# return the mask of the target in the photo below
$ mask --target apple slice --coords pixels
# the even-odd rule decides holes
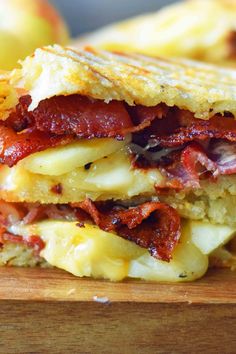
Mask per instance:
[[[21,163],[24,167],[26,169],[33,173],[54,176],[59,176],[74,170],[79,167],[83,167],[86,165],[111,154],[119,150],[127,144],[130,138],[127,138],[121,142],[111,138],[103,138],[105,139],[78,140],[78,141],[64,146],[60,146],[35,153],[23,159]]]
[[[192,241],[195,245],[202,253],[207,255],[209,254],[219,247],[225,244],[234,236],[236,232],[236,228],[234,228],[224,225],[214,225],[206,222],[196,221],[191,221],[190,223],[191,237]]]
[[[69,40],[69,33],[64,20],[52,5],[46,0],[0,0],[0,70],[10,70],[16,67],[18,59],[23,59],[28,55],[32,54],[36,48],[56,43],[62,45],[66,45]]]

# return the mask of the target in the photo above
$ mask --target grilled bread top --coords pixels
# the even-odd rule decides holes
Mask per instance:
[[[175,106],[193,112],[196,118],[208,119],[216,113],[230,112],[236,116],[236,71],[232,69],[227,69],[212,65],[183,59],[165,59],[150,57],[138,54],[113,53],[91,48],[87,48],[77,51],[55,45],[36,50],[34,54],[23,61],[21,69],[17,69],[11,73],[11,83],[18,91],[31,94],[32,100],[30,109],[34,109],[41,100],[57,95],[81,94],[108,102],[112,100],[123,100],[130,105],[139,104],[146,106],[154,106],[162,102],[170,106]]]

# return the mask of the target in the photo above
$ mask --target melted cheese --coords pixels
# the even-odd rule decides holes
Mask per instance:
[[[77,276],[90,276],[96,278],[103,278],[118,281],[126,277],[141,278],[146,280],[163,281],[192,281],[202,276],[206,271],[208,267],[208,257],[205,255],[192,243],[189,225],[187,224],[183,226],[181,240],[177,246],[172,259],[169,263],[158,260],[150,256],[146,250],[129,241],[125,240],[114,234],[105,232],[101,230],[96,226],[87,224],[85,227],[79,227],[73,222],[69,222],[49,220],[32,225],[21,225],[13,226],[8,230],[14,233],[26,237],[33,234],[38,235],[42,238],[46,245],[40,254],[49,264],[65,270]]]
[[[140,194],[149,195],[155,194],[155,184],[159,185],[163,183],[164,178],[157,169],[151,169],[147,171],[137,170],[132,169],[129,157],[125,149],[122,149],[118,151],[92,163],[89,169],[82,167],[78,167],[67,173],[57,176],[39,174],[33,173],[26,169],[23,160],[11,169],[6,166],[1,166],[0,181],[0,198],[9,201],[23,201],[34,202],[39,201],[42,203],[59,203],[78,202],[84,200],[87,196],[94,200],[119,199],[129,199]],[[52,187],[60,183],[63,190],[61,194],[54,194]],[[55,156],[59,159],[60,155],[55,151]],[[58,161],[55,157],[54,164],[58,165]],[[53,165],[52,163],[51,174],[53,174]],[[66,159],[64,163],[66,166]]]

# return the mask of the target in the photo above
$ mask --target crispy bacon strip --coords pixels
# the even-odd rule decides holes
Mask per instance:
[[[152,107],[147,107],[139,105],[129,107],[131,106],[126,105],[128,111],[132,119],[133,125],[138,129],[134,131],[138,131],[144,129],[139,129],[141,124],[145,123],[143,122],[148,122],[149,124],[156,119],[161,119],[164,117],[166,117],[170,109],[168,106],[163,103],[161,103],[156,106]]]
[[[45,247],[45,243],[44,242],[39,236],[35,235],[30,236],[26,238],[25,238],[21,236],[12,234],[7,232],[2,228],[1,227],[0,236],[0,244],[11,243],[22,244],[28,247],[33,249],[36,256],[38,256],[43,248]]]
[[[167,108],[163,105],[147,108],[139,106],[135,108],[136,121],[132,121],[131,117],[126,108],[124,102],[112,101],[108,104],[100,100],[94,100],[90,98],[78,95],[72,95],[68,96],[57,96],[41,101],[39,105],[33,112],[29,112],[28,108],[31,102],[30,96],[25,96],[21,97],[19,103],[14,111],[5,122],[0,122],[0,163],[6,164],[10,167],[14,165],[19,161],[32,153],[44,150],[50,147],[66,144],[76,139],[85,138],[89,139],[93,138],[112,137],[118,139],[123,139],[126,134],[146,128],[156,117],[160,118],[164,115]]]
[[[15,111],[9,117],[6,122],[8,126],[18,132],[29,127],[35,127],[37,130],[58,135],[68,135],[72,134],[79,138],[95,138],[108,137],[123,138],[126,134],[144,129],[149,126],[151,121],[157,118],[161,119],[165,115],[168,110],[167,106],[163,104],[158,105],[154,107],[145,107],[141,106],[129,107],[122,102],[114,101],[107,103],[101,100],[97,100],[83,96],[74,94],[67,96],[57,96],[41,101],[36,109],[32,112],[28,111],[31,100],[30,96],[25,96],[21,97]]]
[[[40,132],[36,130],[32,129],[18,133],[12,129],[0,123],[0,163],[5,164],[11,167],[19,161],[24,158],[33,153],[47,149],[47,148],[66,144],[73,141],[73,137],[68,135],[60,136],[53,135],[48,133]]]
[[[147,140],[148,133],[151,138],[156,140],[160,146],[165,147],[176,147],[195,140],[206,140],[212,138],[221,139],[225,139],[229,141],[236,142],[236,120],[232,117],[227,117],[215,116],[208,120],[198,119],[194,118],[193,114],[189,112],[178,110],[175,117],[173,110],[172,115],[172,123],[169,118],[169,127],[168,124],[168,120],[163,119],[162,124],[157,124],[160,122],[154,121],[151,127],[146,129],[148,130],[144,134]],[[169,130],[166,132],[163,128],[163,124],[166,130]]]
[[[133,126],[131,119],[125,107],[123,102],[112,101],[108,104],[100,100],[94,100],[90,98],[78,95],[71,95],[69,96],[59,96],[44,100],[40,102],[38,107],[32,112],[37,129],[42,131],[49,132],[59,135],[68,134],[75,134],[78,138],[111,137],[118,137],[122,136],[122,131]]]
[[[216,177],[219,173],[218,167],[216,163],[209,159],[204,150],[199,144],[196,143],[192,143],[189,145],[182,151],[181,156],[181,163],[185,169],[188,174],[190,175],[192,180],[199,181],[199,175],[206,172],[211,172],[213,177]]]
[[[14,111],[10,114],[6,121],[5,121],[7,126],[13,129],[14,131],[19,132],[27,128],[32,127],[34,123],[34,119],[32,113],[32,112],[27,111],[29,106],[32,101],[30,96],[28,95],[20,97],[19,102],[16,107]]]
[[[203,148],[197,143],[193,142],[182,150],[176,151],[168,155],[168,162],[160,163],[160,168],[164,174],[168,177],[168,181],[166,187],[177,189],[190,188],[200,188],[200,177],[204,175],[209,174],[213,177],[217,177],[220,173],[217,163],[211,160],[207,155]]]
[[[49,219],[60,220],[75,221],[88,220],[88,215],[82,210],[73,209],[70,205],[66,204],[51,204],[29,203],[11,203],[0,200],[0,227],[2,226],[6,228],[20,222],[24,224],[29,224],[37,222],[42,220]]]
[[[217,141],[219,140],[213,140],[210,144],[209,148],[208,148],[211,158],[217,166],[220,173],[220,174],[224,175],[228,175],[236,173],[236,144],[228,141],[223,140]]]
[[[110,232],[115,232],[120,236],[135,243],[140,246],[149,250],[150,254],[154,257],[168,262],[172,257],[173,250],[178,242],[180,235],[180,218],[177,212],[171,207],[165,204],[157,202],[148,202],[138,206],[127,209],[123,209],[114,207],[108,210],[103,210],[97,206],[90,199],[86,199],[84,202],[72,205],[83,209],[85,211],[91,216],[96,225],[98,225],[102,230]]]
[[[210,138],[223,139],[230,141],[236,141],[236,122],[231,115],[223,118],[217,115],[209,120],[196,119],[191,112],[178,109],[177,107],[168,107],[164,104],[160,104],[154,107],[148,107],[138,106],[130,107],[123,102],[112,101],[107,104],[101,100],[96,100],[80,95],[72,95],[68,96],[58,96],[43,100],[33,112],[29,112],[28,107],[31,101],[30,95],[21,97],[16,109],[5,122],[0,124],[0,162],[12,166],[20,160],[30,154],[55,146],[67,143],[75,139],[84,138],[88,139],[92,138],[111,137],[121,140],[127,133],[133,133],[133,141],[142,146],[149,144],[150,140],[160,147],[178,147],[195,140],[206,140]]]
[[[109,232],[114,232],[122,237],[135,243],[144,248],[148,249],[152,256],[167,262],[171,259],[173,251],[180,237],[180,218],[177,212],[171,207],[166,204],[155,202],[147,202],[135,207],[127,209],[109,202],[94,203],[90,199],[86,199],[84,202],[67,205],[47,205],[20,203],[22,204],[13,203],[9,204],[8,213],[5,213],[4,207],[0,213],[3,217],[3,223],[0,218],[0,245],[7,242],[24,244],[29,247],[34,248],[34,252],[38,254],[43,249],[44,245],[43,241],[37,236],[32,236],[25,238],[21,236],[10,234],[6,228],[16,222],[30,223],[49,218],[75,221],[79,221],[78,225],[82,227],[85,221],[92,221],[103,230]],[[3,208],[7,203],[0,201]],[[17,214],[17,219],[13,216]]]
[[[7,231],[7,226],[12,225],[16,223],[21,221],[24,217],[25,212],[27,212],[27,208],[20,204],[16,203],[10,203],[0,200],[0,247],[6,243],[14,243],[21,244],[25,245],[30,248],[33,248],[35,256],[38,256],[43,248],[45,247],[45,243],[40,237],[36,235],[32,235],[28,237],[24,237],[19,235],[15,235]]]

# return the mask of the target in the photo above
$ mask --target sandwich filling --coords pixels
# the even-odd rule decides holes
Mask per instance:
[[[79,95],[59,96],[42,101],[37,108],[32,111],[28,110],[31,100],[30,95],[21,97],[16,108],[0,126],[1,136],[1,149],[0,160],[2,164],[12,167],[25,158],[30,155],[53,147],[65,145],[81,139],[112,138],[122,142],[131,133],[131,139],[125,146],[130,162],[130,168],[134,170],[139,169],[146,171],[150,169],[158,169],[163,176],[161,184],[154,184],[157,198],[165,200],[165,196],[177,191],[189,191],[200,187],[200,180],[208,180],[212,183],[216,183],[217,178],[221,175],[233,175],[236,171],[236,122],[231,114],[226,112],[224,121],[220,115],[216,115],[208,120],[195,119],[191,112],[161,104],[154,107],[130,106],[122,102],[114,101],[108,103]],[[1,209],[2,215],[1,219],[2,227],[1,243],[8,242],[22,242],[40,252],[43,247],[43,242],[34,234],[27,240],[19,236],[10,234],[4,227],[18,222],[29,223],[50,218],[64,220],[77,221],[79,227],[83,227],[84,222],[96,224],[101,230],[114,233],[148,250],[152,256],[165,261],[170,261],[173,252],[180,238],[180,216],[176,210],[164,202],[154,201],[153,199],[137,205],[137,201],[129,200],[128,205],[122,201],[111,201],[95,202],[88,198],[83,201],[62,205],[19,204],[9,207],[3,202]],[[63,194],[63,183],[54,186],[52,192],[56,194]],[[90,168],[90,162],[84,166],[85,170]]]
[[[135,106],[133,107],[121,102],[115,101],[108,103],[79,95],[59,96],[42,101],[37,108],[32,111],[27,111],[31,101],[30,95],[21,97],[16,109],[6,120],[1,122],[0,129],[2,146],[0,156],[1,163],[11,167],[24,158],[33,153],[52,147],[64,145],[80,139],[105,138],[113,138],[117,140],[124,140],[128,133],[132,133],[131,143],[127,145],[133,164],[133,168],[140,168],[159,167],[167,178],[165,187],[181,189],[187,186],[199,187],[199,179],[234,174],[236,170],[235,144],[236,138],[236,122],[233,115],[229,112],[225,112],[223,120],[219,113],[208,120],[196,119],[191,112],[161,104],[154,107]]]

